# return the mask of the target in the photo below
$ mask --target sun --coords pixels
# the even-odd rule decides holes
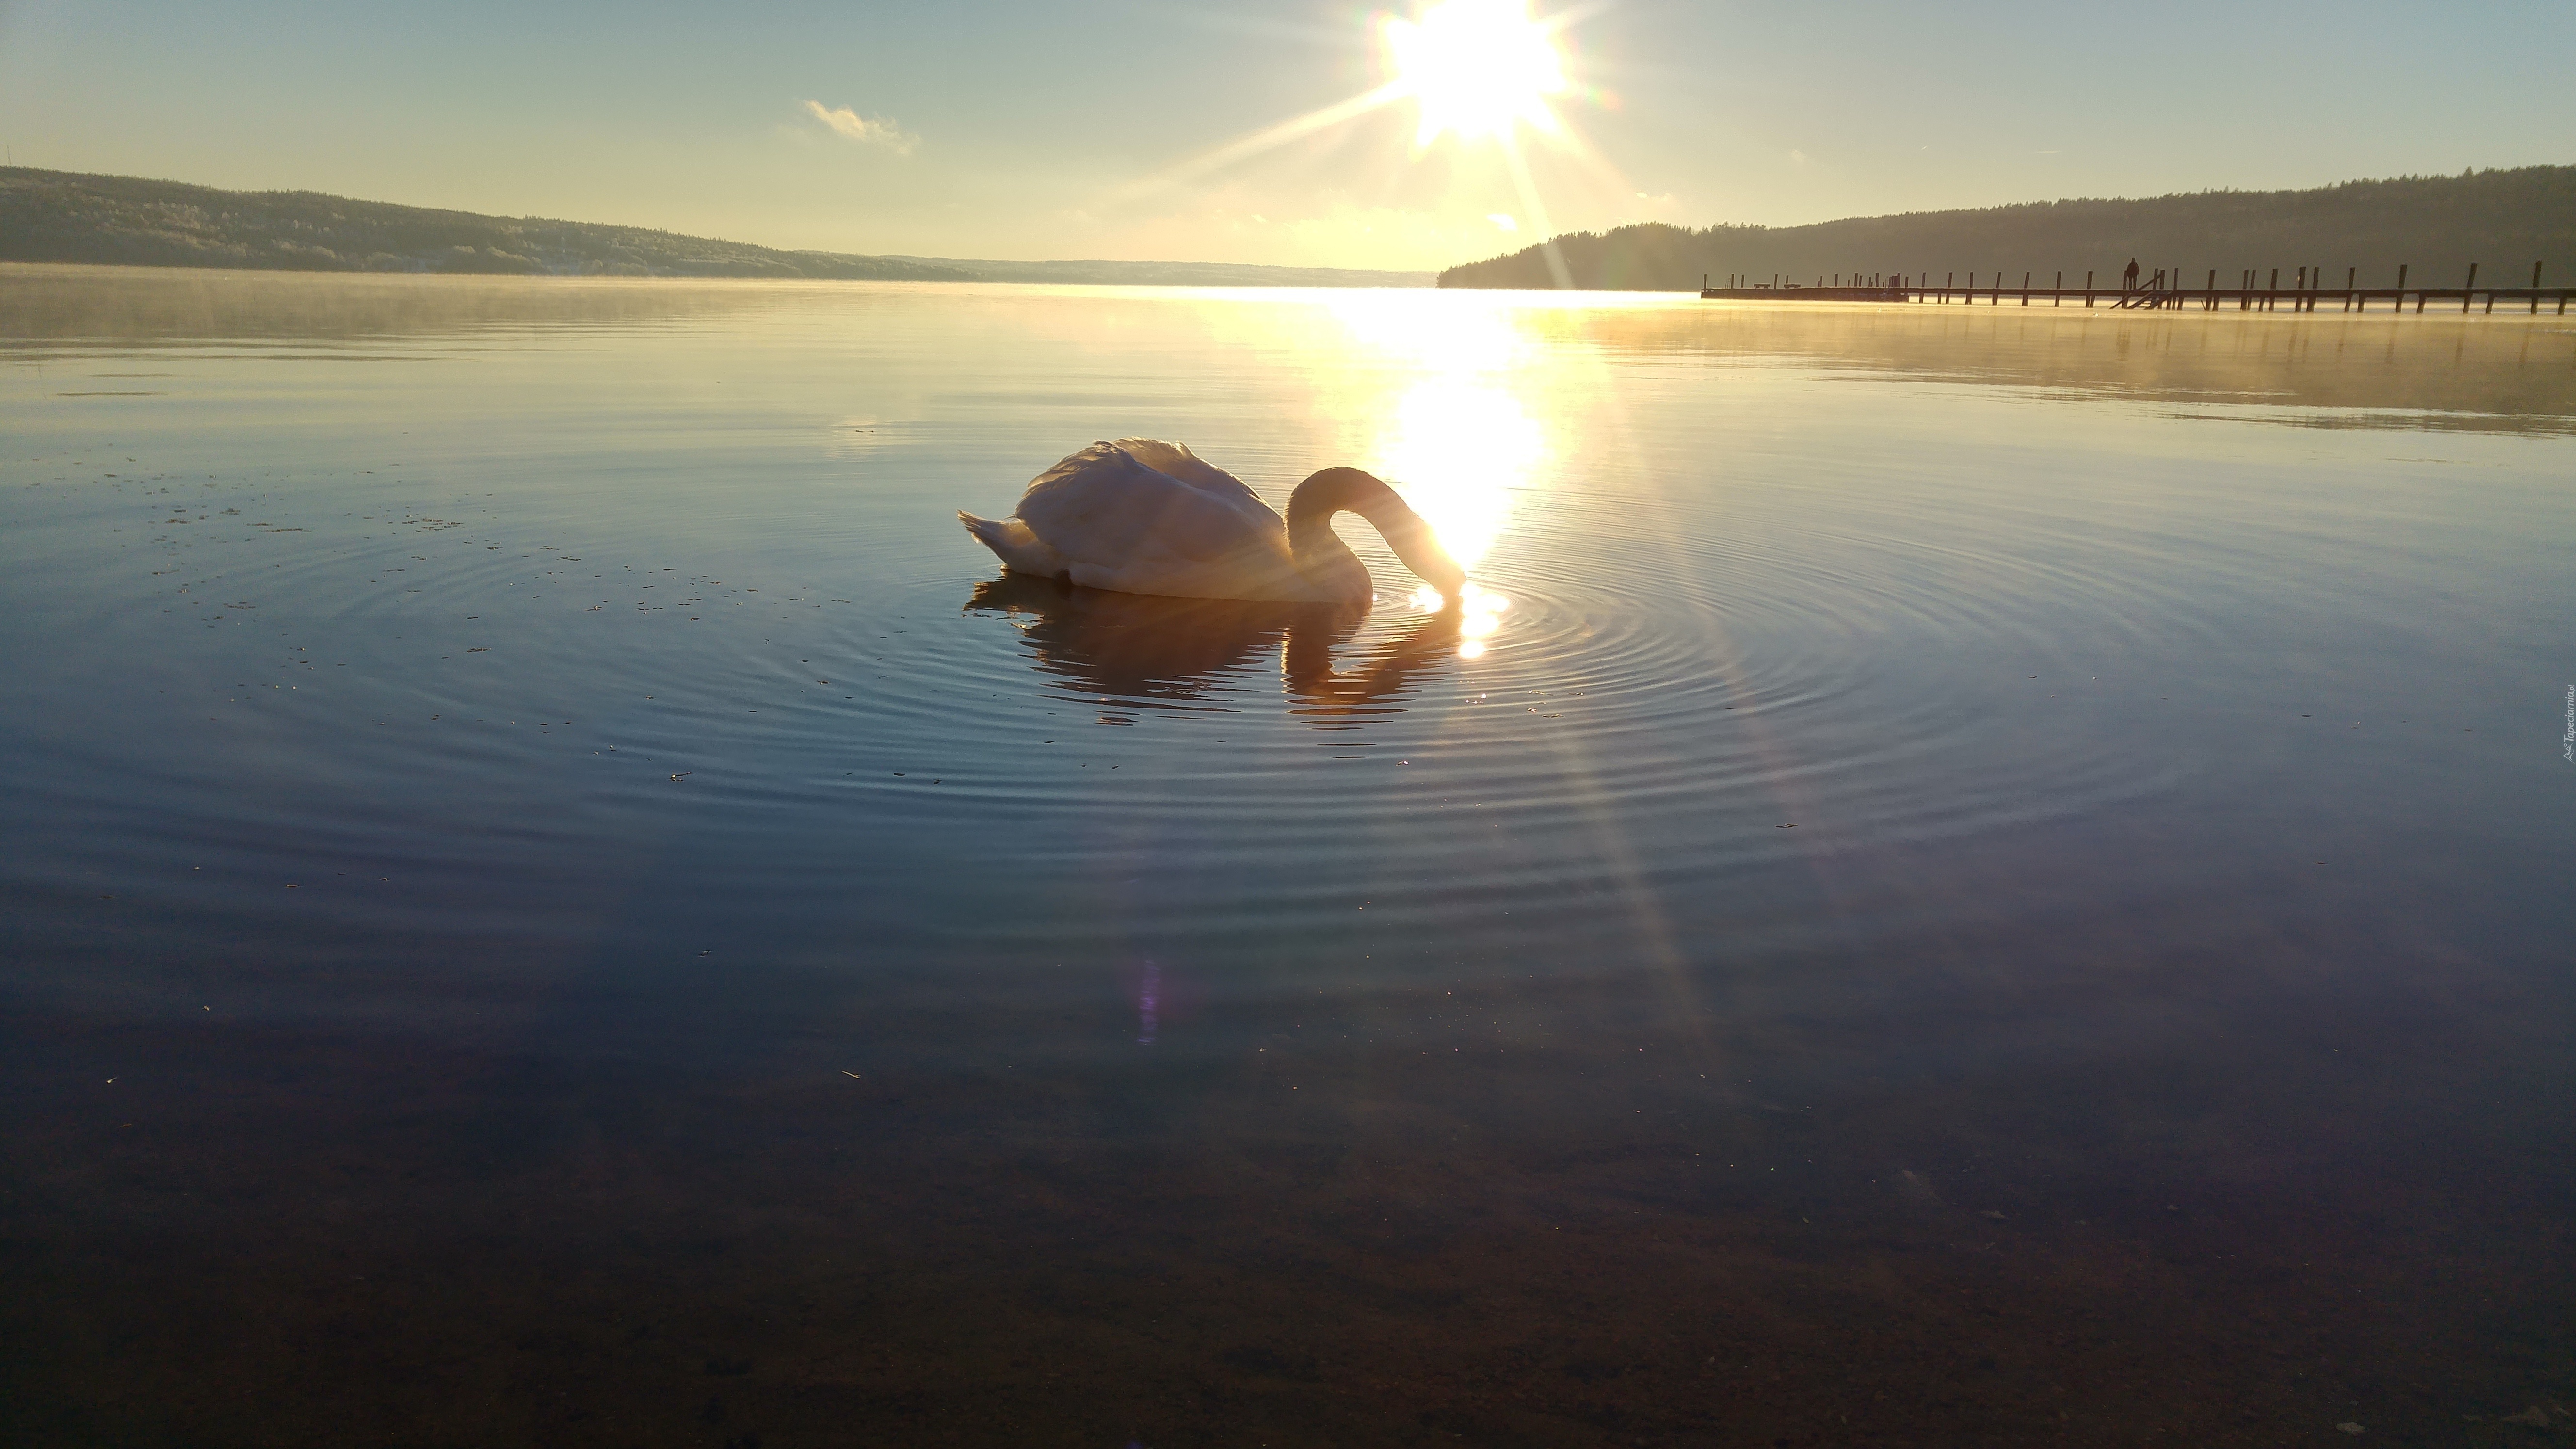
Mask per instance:
[[[1508,141],[1517,123],[1554,135],[1560,124],[1546,99],[1569,91],[1551,26],[1531,19],[1522,0],[1444,0],[1422,11],[1417,21],[1391,17],[1383,22],[1383,37],[1396,74],[1395,89],[1416,99],[1421,112],[1415,145],[1425,147],[1446,131],[1465,139],[1492,137]]]

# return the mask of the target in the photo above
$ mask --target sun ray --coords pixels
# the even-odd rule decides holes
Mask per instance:
[[[1174,186],[1391,104],[1406,95],[1400,82],[1391,83],[1268,126],[1189,158],[1125,186],[1115,194],[1122,199]]]
[[[1490,144],[1533,231],[1554,286],[1569,290],[1573,283],[1523,143],[1525,133],[1570,162],[1585,178],[1624,199],[1631,190],[1615,166],[1557,112],[1556,98],[1594,95],[1570,83],[1559,37],[1572,25],[1607,7],[1611,0],[1588,0],[1544,16],[1532,16],[1528,0],[1430,0],[1409,17],[1388,15],[1377,21],[1383,59],[1393,78],[1366,91],[1250,132],[1114,189],[1107,199],[1119,203],[1170,189],[1408,100],[1418,109],[1410,151],[1414,161],[1446,137],[1462,147]]]
[[[1572,290],[1573,283],[1570,271],[1559,250],[1554,231],[1515,137],[1506,134],[1499,140],[1513,184],[1541,239],[1538,245],[1549,271],[1552,284],[1560,290]]]

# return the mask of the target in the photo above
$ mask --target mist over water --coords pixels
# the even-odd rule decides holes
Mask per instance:
[[[2560,754],[2576,596],[2576,329],[2562,321],[1707,304],[1696,298],[242,276],[0,269],[5,937],[9,1398],[23,1432],[64,1442],[494,1441],[1467,1442],[2280,1442],[2348,1423],[2453,1442],[2575,1387],[2566,1143],[2576,772]],[[1366,526],[1343,520],[1380,590],[1367,614],[1103,595],[1002,575],[952,513],[1000,514],[1058,456],[1121,435],[1181,440],[1274,500],[1319,466],[1379,471],[1439,527],[1478,589],[1464,613],[1433,610]]]

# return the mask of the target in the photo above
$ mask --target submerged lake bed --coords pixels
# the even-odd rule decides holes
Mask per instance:
[[[2522,1443],[2576,1406],[2576,1164],[2569,1155],[2576,788],[2576,325],[2562,320],[1705,303],[1695,297],[342,277],[0,266],[5,794],[5,1420],[28,1442],[1850,1444],[2371,1442]],[[1315,468],[1355,464],[1396,484],[1470,567],[1467,607],[1437,609],[1365,527],[1344,521],[1380,592],[1365,618],[1097,594],[1003,575],[953,514],[1006,515],[1030,476],[1097,438],[1180,440],[1277,502]]]

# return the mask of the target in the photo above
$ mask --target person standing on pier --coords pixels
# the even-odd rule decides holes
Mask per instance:
[[[2133,257],[2127,265],[2123,274],[2123,291],[2136,291],[2140,271],[2139,262]]]

